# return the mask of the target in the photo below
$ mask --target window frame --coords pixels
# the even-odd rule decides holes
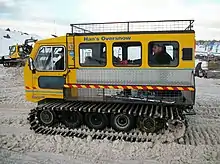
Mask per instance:
[[[41,48],[44,47],[49,47],[53,48],[54,47],[60,47],[64,48],[64,70],[41,70],[37,69],[35,65],[34,65],[35,68],[37,72],[65,72],[67,69],[67,55],[66,51],[67,53],[66,48],[64,45],[41,45],[38,49],[37,51],[37,55],[35,56],[33,64],[34,63],[35,64],[36,58],[37,58]]]
[[[112,64],[115,68],[120,67],[129,67],[127,68],[132,67],[130,68],[135,67],[136,68],[137,66],[137,68],[142,66],[143,64],[143,59],[142,61],[143,57],[143,46],[141,41],[130,41],[126,42],[125,40],[125,42],[121,41],[116,41],[118,42],[113,42],[112,45],[112,55],[111,53],[112,57]],[[140,57],[141,61],[141,64],[139,65],[115,65],[113,61],[114,51],[114,43],[119,43],[117,44],[122,43],[137,43],[135,44],[139,43],[140,45],[140,55],[141,59]],[[131,47],[132,46],[128,46],[127,48]]]
[[[108,62],[108,51],[107,53],[108,48],[106,43],[104,42],[92,42],[86,43],[88,42],[83,42],[79,44],[78,47],[79,57],[78,55],[79,59],[78,62],[80,67],[84,67],[82,68],[89,67],[101,67],[99,68],[103,67],[106,67]],[[81,65],[84,64],[80,62],[81,58],[80,50],[81,50],[80,46],[84,44],[86,45],[95,44],[104,44],[105,46],[105,50],[106,48],[105,53],[106,51],[105,60],[105,65]]]
[[[148,59],[147,63],[149,67],[158,67],[163,68],[167,67],[174,68],[178,67],[180,63],[180,45],[178,41],[172,40],[167,40],[163,41],[159,40],[161,41],[149,41],[148,44]],[[177,55],[177,64],[175,65],[159,65],[153,64],[155,65],[150,64],[149,61],[150,54],[152,51],[150,45],[151,44],[153,45],[154,43],[163,44],[161,43],[165,44],[169,44],[168,43],[173,46],[174,49],[176,47],[174,46],[176,43],[178,51],[177,52],[176,57]]]
[[[9,51],[9,56],[10,56],[16,52],[16,48],[18,48],[14,45],[12,45]],[[14,50],[12,52],[11,49],[14,48]]]

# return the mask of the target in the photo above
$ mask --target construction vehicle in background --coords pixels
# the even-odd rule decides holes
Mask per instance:
[[[66,36],[61,36],[37,41],[24,68],[24,75],[26,98],[29,101],[38,103],[38,106],[30,111],[28,118],[31,128],[37,133],[49,135],[59,134],[65,136],[72,136],[83,138],[87,136],[98,139],[107,138],[111,140],[116,139],[122,139],[128,141],[147,141],[152,140],[153,134],[160,136],[165,133],[172,134],[176,140],[183,137],[187,127],[186,114],[192,111],[195,103],[195,78],[194,74],[195,56],[195,32],[193,29],[193,20],[168,20],[166,21],[149,21],[125,22],[71,24],[71,33],[67,33]]]
[[[25,44],[17,44],[10,46],[9,47],[9,55],[2,56],[0,60],[0,64],[3,64],[4,67],[14,67],[18,66],[20,67],[24,66],[27,59],[32,50],[32,45],[29,45],[29,43],[33,43],[37,41],[37,40],[30,38],[32,39],[26,39],[24,43]]]

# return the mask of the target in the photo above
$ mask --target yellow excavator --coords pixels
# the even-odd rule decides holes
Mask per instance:
[[[30,38],[32,39],[26,39],[24,43],[25,44],[17,44],[10,46],[9,47],[9,54],[4,56],[0,59],[0,64],[3,64],[4,67],[14,67],[19,66],[21,67],[25,65],[26,60],[29,56],[32,50],[32,46],[27,43],[36,42],[37,40]]]

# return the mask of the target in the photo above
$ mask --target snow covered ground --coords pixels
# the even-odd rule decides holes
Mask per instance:
[[[36,134],[30,130],[27,120],[26,120],[29,110],[36,105],[25,101],[24,96],[23,77],[22,79],[23,73],[21,68],[4,68],[0,65],[0,162],[5,164],[14,163],[22,164],[26,163],[31,164],[46,164],[63,163],[68,164],[72,163],[76,164],[105,163],[109,164],[118,163],[123,164],[128,163],[133,164],[150,163],[148,164],[169,163],[192,163],[196,164],[213,163],[220,163],[220,93],[220,80],[208,79],[196,79],[197,89],[197,98],[195,108],[197,115],[192,116],[188,116],[189,124],[189,128],[186,135],[186,139],[180,144],[174,143],[163,144],[155,142],[156,143],[132,143],[120,141],[96,140],[92,140],[88,137],[87,139],[71,138],[59,136],[47,136]]]

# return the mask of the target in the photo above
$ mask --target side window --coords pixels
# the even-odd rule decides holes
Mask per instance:
[[[116,66],[141,66],[142,63],[141,58],[142,60],[141,49],[141,43],[139,42],[115,42],[113,45],[113,65]]]
[[[64,51],[65,53],[64,47],[58,46],[42,46],[39,50],[36,58],[34,62],[34,64],[37,70],[44,71],[50,71],[61,70],[65,70],[65,56]]]
[[[23,53],[23,49],[20,45],[18,48],[18,51],[21,53]]]
[[[107,64],[106,55],[106,44],[104,43],[83,43],[79,45],[80,59],[80,65],[83,66],[105,66]]]
[[[10,47],[10,51],[9,55],[12,55],[16,50],[16,46],[12,46]]]
[[[149,66],[154,67],[174,67],[178,66],[179,62],[179,46],[178,42],[166,41],[157,41],[153,42],[150,42],[148,48],[148,62]]]

